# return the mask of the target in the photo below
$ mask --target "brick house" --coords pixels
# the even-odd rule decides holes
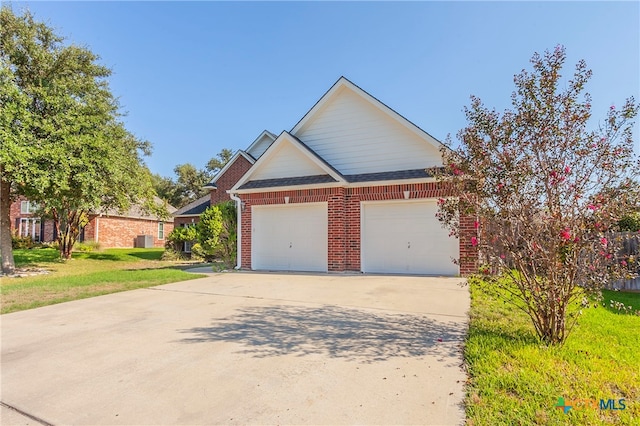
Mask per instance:
[[[441,143],[421,129],[342,76],[289,132],[284,131],[271,142],[245,173],[227,192],[239,205],[238,264],[242,269],[334,272],[351,271],[404,274],[464,275],[477,271],[477,252],[470,242],[474,233],[473,218],[462,216],[462,234],[460,239],[450,236],[435,217],[438,197],[454,196],[444,183],[437,182],[427,169],[442,166]],[[211,203],[222,198],[223,181],[221,177],[213,183]],[[461,259],[457,265],[451,259]]]
[[[89,215],[89,221],[80,234],[80,241],[96,241],[104,248],[112,248],[117,247],[122,248],[135,247],[137,236],[146,235],[152,237],[154,247],[163,247],[165,237],[173,228],[173,217],[163,221],[147,214],[138,206],[134,205],[127,212],[119,213],[114,210],[108,210],[102,213],[93,213]],[[51,242],[57,240],[57,233],[53,220],[39,218],[37,205],[21,196],[16,202],[12,203],[10,213],[12,233],[23,237],[30,236],[35,242]],[[176,209],[168,205],[169,212],[173,213]],[[160,199],[156,198],[156,203],[163,203]]]
[[[273,142],[277,137],[265,129],[246,150],[238,150],[225,165],[208,184],[204,187],[210,191],[209,195],[204,196],[184,206],[173,213],[175,227],[186,226],[197,223],[201,214],[209,207],[231,199],[228,192],[251,167]],[[184,251],[189,252],[189,247],[187,244]]]

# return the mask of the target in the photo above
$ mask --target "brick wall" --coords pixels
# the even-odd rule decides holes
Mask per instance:
[[[253,165],[242,155],[238,156],[234,162],[216,182],[217,189],[211,191],[211,204],[212,206],[221,202],[230,200],[229,194],[226,191],[232,188],[249,169]]]
[[[94,216],[85,228],[85,241],[96,240],[96,236],[95,229],[98,228],[97,240],[103,248],[132,248],[135,244],[135,238],[139,235],[153,235],[154,247],[163,247],[167,236],[173,228],[174,224],[171,222],[164,222],[164,239],[158,240],[158,221],[130,218],[106,216],[100,217]]]
[[[387,185],[355,188],[331,188],[281,191],[247,194],[240,196],[245,204],[242,213],[242,268],[251,269],[251,205],[285,204],[284,197],[289,197],[289,204],[316,202],[328,202],[328,271],[361,271],[360,217],[361,201],[384,200],[400,200],[405,198],[404,192],[409,190],[411,199],[426,199],[451,196],[452,192],[450,187],[442,183],[430,183]],[[462,226],[460,244],[460,274],[467,275],[477,270],[477,247],[472,247],[471,238],[475,234],[474,219],[469,217],[461,217]]]

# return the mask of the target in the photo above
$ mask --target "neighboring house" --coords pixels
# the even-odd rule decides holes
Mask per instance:
[[[472,217],[461,216],[462,234],[460,239],[451,237],[436,218],[438,198],[453,195],[426,170],[442,165],[440,142],[342,76],[291,130],[283,132],[272,142],[262,144],[268,148],[254,156],[247,151],[256,160],[244,175],[228,191],[239,206],[238,263],[243,269],[335,272],[350,271],[385,273],[450,275],[467,274],[477,271],[477,253],[471,243],[475,223]],[[223,170],[212,184],[212,203],[221,198]],[[241,152],[234,157],[251,161]],[[453,264],[452,259],[462,257],[459,265]]]
[[[161,220],[147,214],[138,206],[134,205],[127,212],[119,213],[115,210],[110,210],[100,213],[93,213],[89,215],[89,221],[81,232],[79,241],[94,241],[100,243],[101,247],[106,248],[120,247],[122,248],[135,247],[137,236],[147,235],[147,243],[151,242],[154,247],[163,247],[165,237],[173,228],[173,218]],[[23,237],[30,236],[35,242],[51,242],[57,240],[57,232],[52,219],[41,219],[37,214],[37,205],[22,197],[12,204],[10,213],[11,219],[12,232]],[[176,209],[168,205],[169,213],[173,213]],[[156,198],[156,203],[164,203],[160,199]]]

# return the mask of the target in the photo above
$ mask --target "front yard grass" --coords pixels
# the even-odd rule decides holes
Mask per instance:
[[[564,345],[560,347],[547,347],[539,343],[528,317],[516,308],[484,293],[477,283],[471,283],[471,318],[469,334],[465,349],[465,357],[469,370],[470,382],[467,388],[466,411],[469,425],[596,425],[600,424],[637,425],[640,418],[640,316],[620,313],[608,306],[611,299],[633,306],[634,311],[640,309],[640,293],[605,292],[605,305],[586,309]],[[625,399],[626,410],[601,409],[585,406],[594,401],[614,399],[619,409],[618,399]],[[567,406],[571,400],[575,407],[566,413],[555,407],[559,397],[563,397]]]
[[[59,260],[58,250],[52,249],[33,249],[29,250],[14,250],[16,267],[30,269],[47,269],[48,274],[14,278],[4,277],[0,279],[1,314],[111,293],[203,277],[205,275],[188,273],[181,270],[178,262],[160,261],[164,249],[109,249],[93,252],[74,252],[71,260],[64,262]]]

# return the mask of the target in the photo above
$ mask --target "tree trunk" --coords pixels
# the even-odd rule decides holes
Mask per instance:
[[[71,259],[73,247],[79,235],[80,223],[82,217],[82,213],[75,210],[59,212],[56,209],[53,213],[54,219],[56,226],[59,230],[58,239],[60,255],[63,260]]]
[[[10,183],[4,180],[0,174],[0,249],[2,265],[2,272],[6,274],[13,274],[15,269],[12,245],[11,230],[10,207],[11,203],[10,190]]]

